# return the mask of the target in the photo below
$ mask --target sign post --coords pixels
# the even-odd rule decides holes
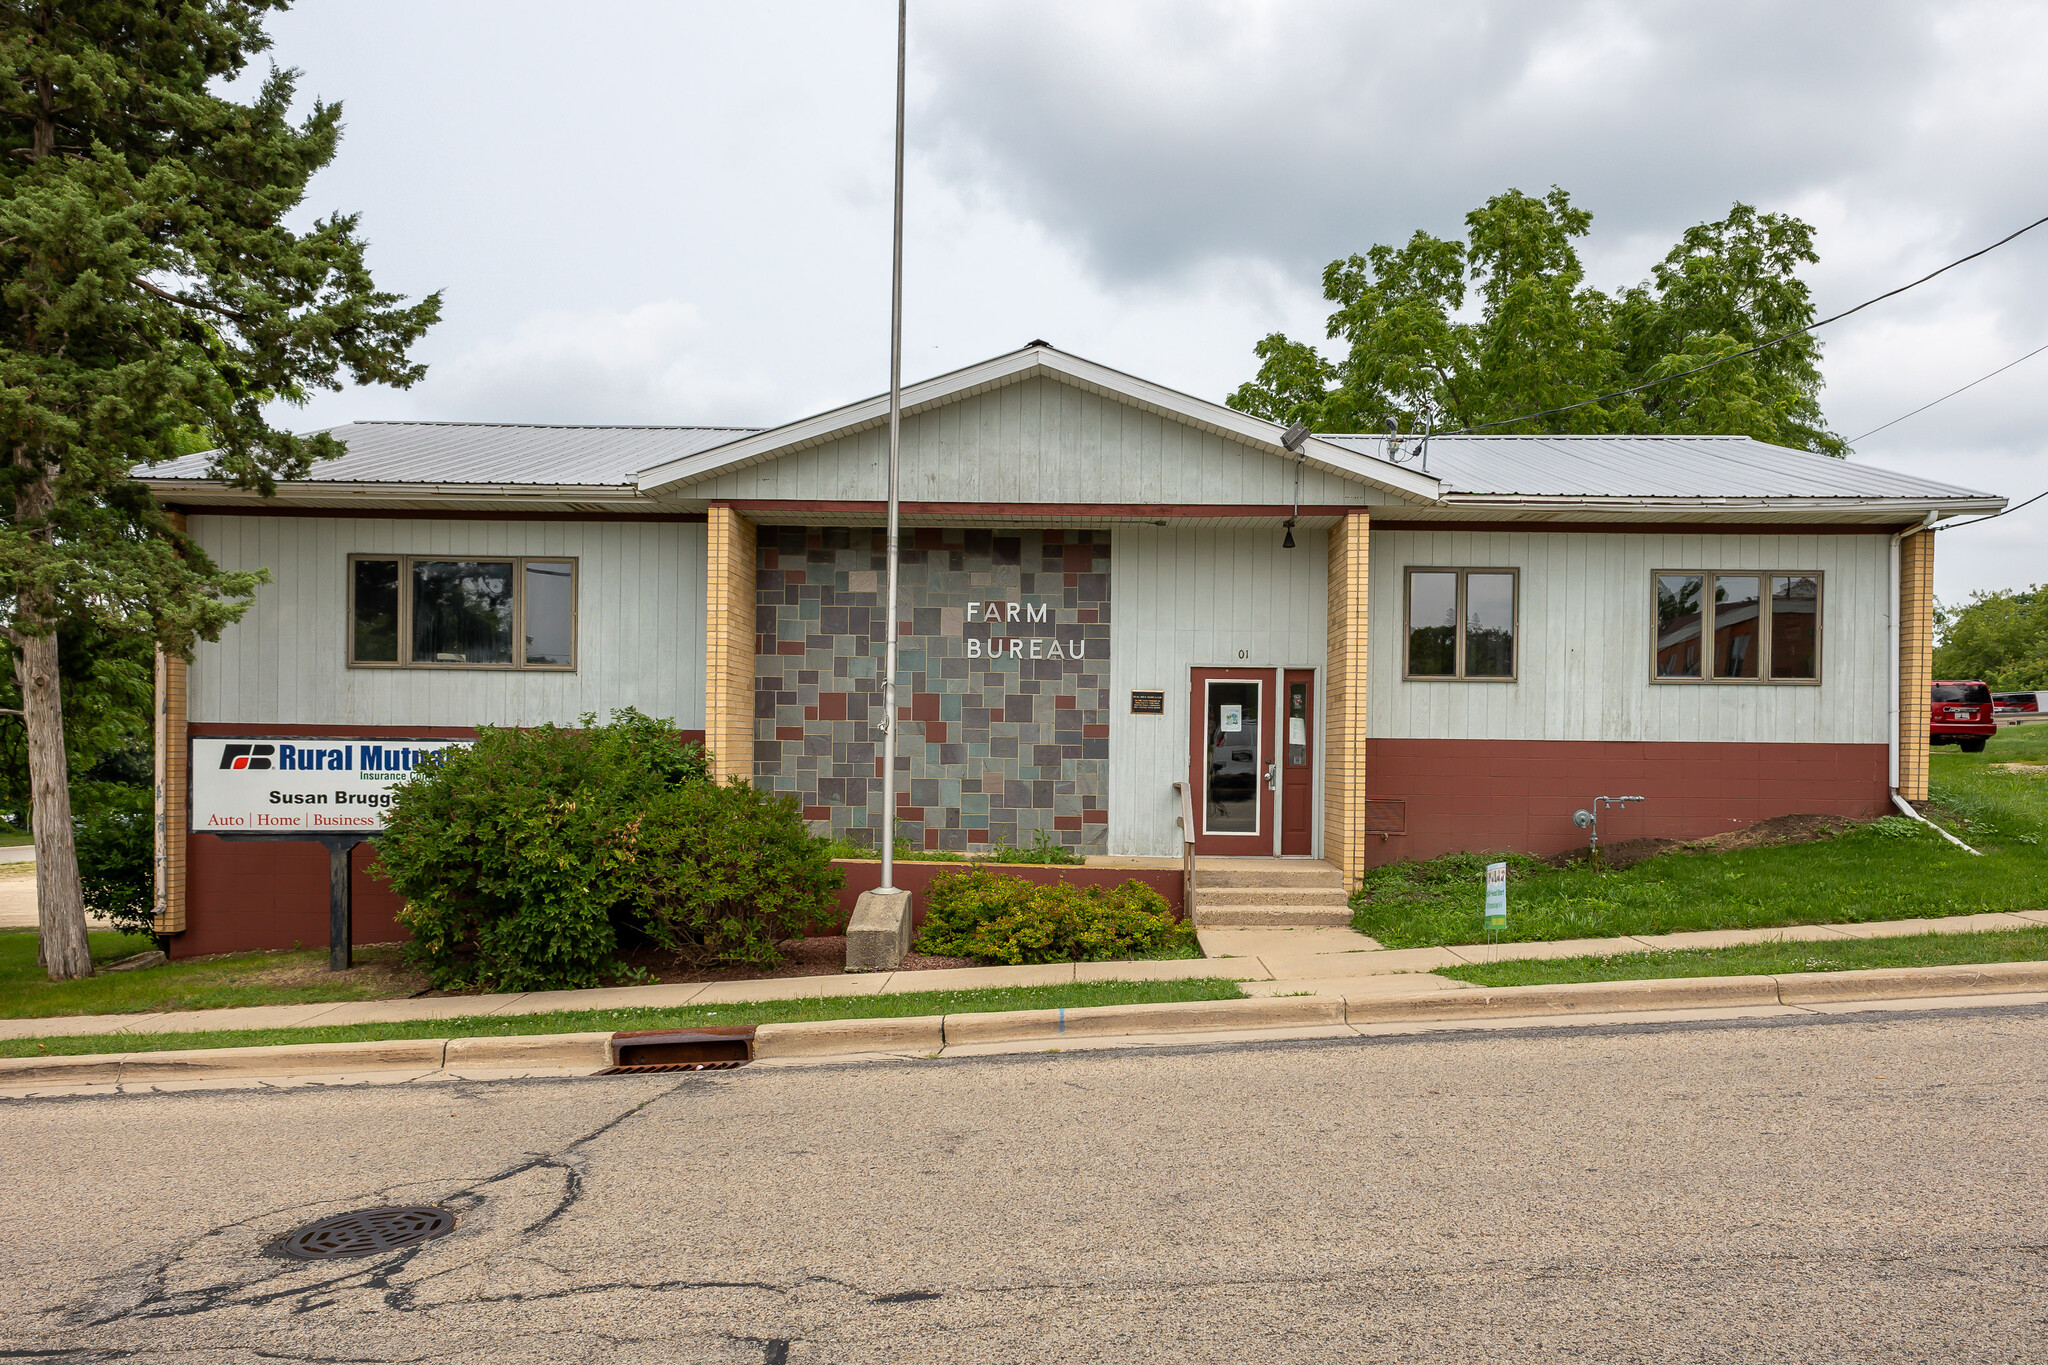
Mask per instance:
[[[1506,930],[1507,863],[1497,862],[1486,866],[1484,924],[1490,948]]]

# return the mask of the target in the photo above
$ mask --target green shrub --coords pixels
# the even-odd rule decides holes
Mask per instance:
[[[972,958],[983,963],[1029,963],[1108,959],[1189,947],[1195,941],[1192,927],[1174,918],[1164,897],[1135,879],[1116,887],[1043,886],[1018,877],[979,870],[934,877],[927,894],[927,919],[915,945],[917,952]]]
[[[133,802],[101,804],[75,821],[74,836],[82,894],[87,913],[110,920],[121,932],[149,936],[160,948],[165,941],[154,928],[154,809],[136,807],[153,797],[144,789]]]
[[[690,963],[712,962],[767,967],[779,961],[778,943],[817,930],[834,912],[845,873],[832,865],[829,844],[809,835],[794,796],[772,797],[737,779],[727,785],[692,783],[664,793],[647,807],[639,822],[628,905],[635,925],[652,940]]]
[[[714,786],[700,748],[684,744],[672,724],[622,709],[605,725],[586,715],[581,728],[483,729],[473,747],[453,748],[396,787],[386,830],[377,840],[377,872],[405,902],[398,919],[414,935],[406,953],[438,987],[485,986],[509,990],[587,987],[617,974],[621,935],[643,934],[698,960],[734,952],[739,961],[760,962],[762,935],[791,936],[819,912],[793,913],[818,897],[815,876],[787,895],[769,894],[767,878],[791,862],[770,852],[808,839],[794,805]],[[743,884],[730,869],[745,859],[760,859],[764,873]],[[758,897],[752,911],[741,907],[745,895]]]

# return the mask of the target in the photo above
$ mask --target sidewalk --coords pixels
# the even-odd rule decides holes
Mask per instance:
[[[0,1038],[326,1026],[603,1009],[664,1008],[831,996],[851,996],[1117,980],[1164,980],[1216,976],[1241,981],[1250,996],[1309,995],[1386,998],[1480,988],[1429,973],[1442,966],[1639,951],[1730,947],[1756,943],[1835,940],[2048,927],[2048,910],[1926,919],[1401,950],[1381,950],[1375,941],[1347,929],[1214,929],[1198,931],[1206,958],[1189,960],[1070,963],[574,990],[149,1013],[0,1020]]]

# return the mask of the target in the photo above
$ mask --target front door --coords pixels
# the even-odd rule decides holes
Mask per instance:
[[[1191,782],[1197,799],[1195,851],[1200,855],[1271,856],[1274,845],[1274,726],[1270,721],[1275,674],[1269,670],[1233,669],[1195,669],[1192,674],[1191,721]]]
[[[1286,670],[1284,676],[1282,733],[1276,738],[1280,753],[1280,801],[1281,853],[1286,856],[1309,856],[1313,849],[1313,822],[1314,774],[1316,766],[1314,722],[1313,674],[1312,670]]]

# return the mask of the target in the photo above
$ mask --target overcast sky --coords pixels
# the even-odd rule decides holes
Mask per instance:
[[[1822,261],[1808,273],[1823,315],[1890,288],[2047,213],[2048,5],[1912,3],[1375,3],[1370,0],[912,0],[905,372],[913,380],[1044,338],[1067,350],[1215,400],[1252,374],[1251,344],[1270,330],[1322,337],[1322,264],[1421,228],[1455,237],[1464,213],[1501,189],[1564,186],[1596,219],[1584,252],[1593,283],[1612,289],[1641,279],[1687,225],[1720,217],[1737,198],[1814,222]],[[343,102],[347,131],[337,162],[314,183],[308,210],[360,212],[380,285],[410,294],[445,290],[444,321],[419,348],[430,374],[415,390],[327,393],[282,419],[302,430],[363,418],[740,424],[781,422],[885,387],[894,6],[886,0],[538,4],[507,0],[304,0],[273,23],[276,62],[302,70],[302,94]],[[1978,262],[1823,333],[1831,424],[1851,438],[2048,343],[2048,227]],[[2048,353],[1858,445],[1857,458],[2023,499],[2048,487]],[[2048,499],[2023,513],[1940,537],[1940,595],[2048,580]]]

